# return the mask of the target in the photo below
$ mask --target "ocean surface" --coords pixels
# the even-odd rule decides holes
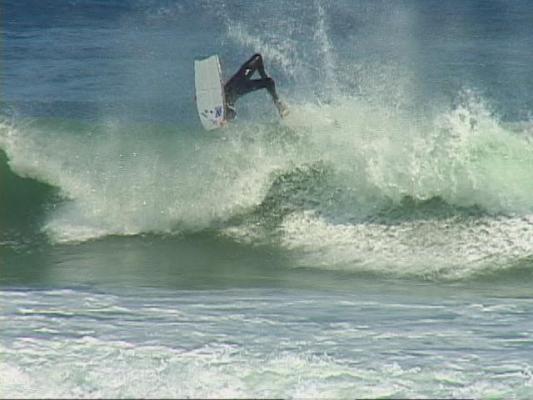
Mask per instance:
[[[260,1],[228,0],[3,0],[0,6],[0,398],[146,398],[273,398],[533,398],[533,5],[532,1],[342,0]],[[226,79],[254,52],[260,52],[291,114],[281,121],[267,93],[256,92],[237,101],[238,119],[225,129],[206,133],[199,124],[194,101],[194,59],[218,53]]]

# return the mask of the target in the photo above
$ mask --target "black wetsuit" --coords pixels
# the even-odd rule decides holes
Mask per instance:
[[[226,119],[231,121],[235,116],[235,103],[238,98],[248,93],[265,88],[270,94],[277,107],[279,107],[280,102],[276,92],[274,80],[267,75],[264,68],[262,56],[259,54],[254,54],[249,60],[245,62],[235,74],[225,83],[224,87],[226,107]],[[260,74],[261,79],[250,79],[256,71]]]

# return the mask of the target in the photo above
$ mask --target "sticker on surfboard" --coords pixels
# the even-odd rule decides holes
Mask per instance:
[[[222,127],[225,123],[224,112],[224,93],[219,59],[216,54],[204,59],[194,61],[195,77],[196,101],[197,108],[201,123],[206,130],[211,130]]]

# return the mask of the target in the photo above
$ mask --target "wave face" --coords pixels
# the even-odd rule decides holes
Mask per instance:
[[[205,2],[171,5],[161,2],[101,3],[91,18],[71,4],[65,12],[77,15],[67,23],[61,19],[53,30],[39,20],[26,21],[35,28],[30,38],[22,34],[15,23],[7,22],[6,53],[16,55],[5,71],[12,79],[7,85],[4,117],[0,127],[0,147],[6,155],[1,174],[16,174],[6,196],[14,210],[23,191],[39,191],[33,204],[23,205],[34,213],[37,229],[53,243],[80,242],[114,235],[177,234],[210,231],[251,245],[272,244],[294,255],[294,266],[345,270],[359,273],[435,279],[459,279],[530,268],[533,249],[533,124],[530,117],[533,81],[525,66],[533,62],[526,46],[531,27],[525,27],[519,2],[507,6],[505,15],[489,2],[475,12],[470,5],[444,5],[431,2],[340,2],[264,3],[244,8],[240,2]],[[192,59],[214,52],[221,53],[226,76],[254,51],[260,51],[292,113],[280,122],[266,95],[256,93],[239,101],[239,120],[226,129],[212,134],[201,131],[192,102]],[[24,83],[32,73],[20,68],[32,61],[47,71],[37,90]],[[75,39],[88,41],[86,51],[61,63],[51,55],[64,54]],[[506,32],[500,36],[479,36],[487,26],[487,15]],[[29,43],[41,38],[47,62],[31,53]],[[21,5],[8,3],[13,14],[26,19],[28,11]],[[93,69],[89,76],[79,71],[81,61]],[[514,52],[503,45],[512,39]],[[78,28],[92,22],[89,32]]]

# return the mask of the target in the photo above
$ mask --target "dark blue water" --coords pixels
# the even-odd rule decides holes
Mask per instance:
[[[531,12],[527,1],[500,2],[490,1],[441,2],[434,1],[390,3],[386,1],[295,3],[289,13],[284,4],[244,6],[239,1],[220,4],[206,2],[88,2],[6,1],[3,26],[5,65],[3,90],[4,100],[28,112],[73,116],[106,114],[136,106],[134,114],[149,120],[194,121],[194,111],[191,107],[192,83],[191,58],[217,53],[223,58],[227,76],[253,51],[255,42],[283,50],[269,63],[273,73],[279,79],[284,90],[300,93],[313,86],[315,90],[328,91],[325,75],[333,75],[337,85],[346,91],[351,89],[353,66],[361,67],[374,62],[402,68],[413,77],[411,84],[425,89],[423,93],[452,98],[464,87],[479,90],[496,105],[499,112],[508,116],[526,115],[531,110],[533,82],[531,75]],[[324,70],[327,49],[334,60],[331,71]],[[321,34],[325,35],[327,46],[323,46]]]
[[[2,65],[0,112],[0,313],[2,319],[0,393],[5,397],[461,397],[530,398],[532,393],[533,171],[533,5],[528,1],[210,1],[6,1],[1,5]],[[266,92],[253,93],[237,102],[238,119],[225,129],[206,133],[199,123],[194,102],[194,59],[218,53],[226,79],[254,52],[260,52],[291,114],[281,121]]]

